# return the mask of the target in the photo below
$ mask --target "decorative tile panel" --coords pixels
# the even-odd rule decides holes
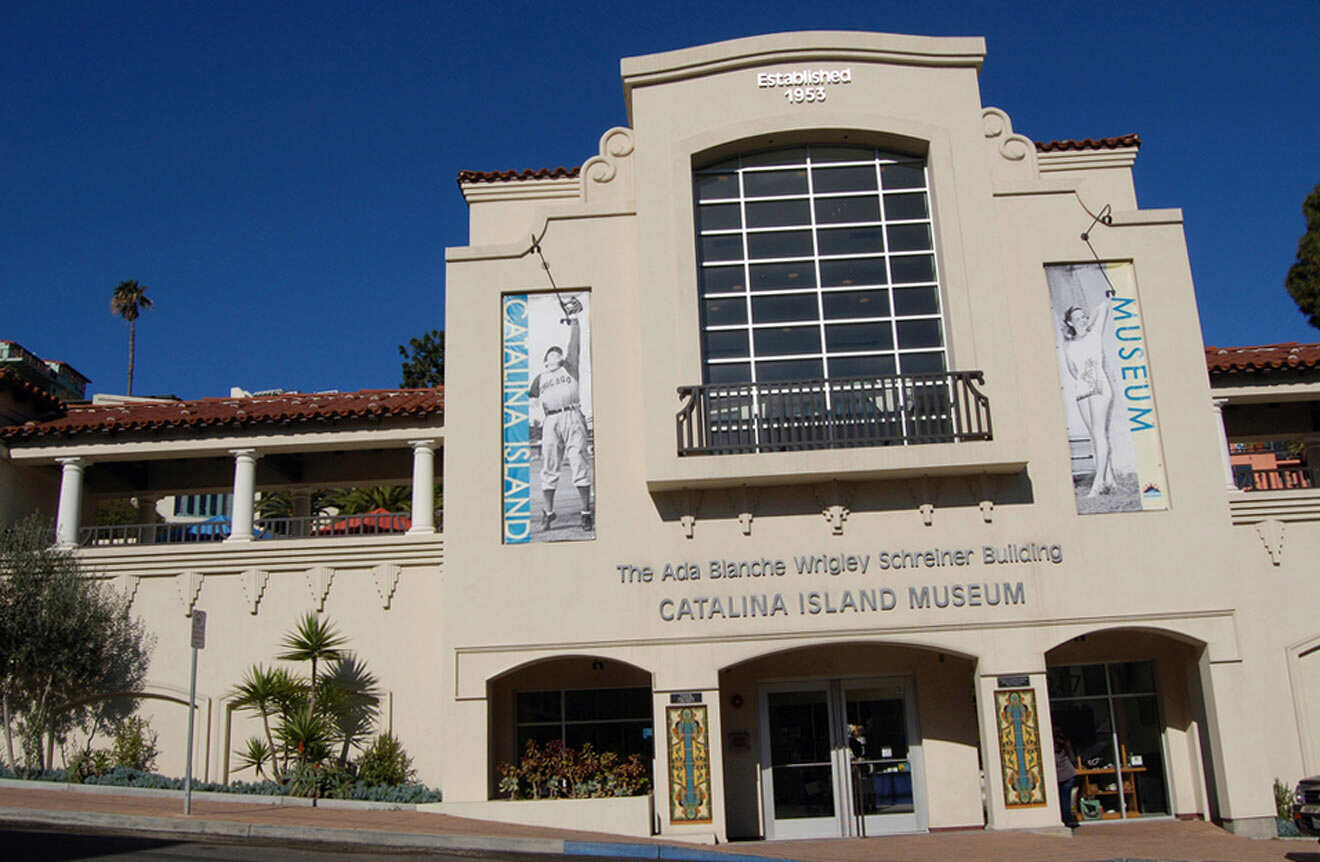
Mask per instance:
[[[1044,771],[1042,766],[1035,691],[1029,688],[996,690],[994,694],[998,727],[1005,802],[1007,808],[1041,806],[1046,804]]]
[[[708,741],[707,705],[684,705],[666,707],[666,719],[668,743],[670,817],[671,823],[708,823],[712,822],[710,767]]]

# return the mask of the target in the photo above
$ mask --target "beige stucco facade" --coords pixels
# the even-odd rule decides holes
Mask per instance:
[[[150,676],[164,693],[186,684],[186,611],[205,607],[213,629],[199,674],[208,722],[199,774],[223,777],[226,747],[253,731],[225,709],[224,695],[252,661],[268,661],[294,618],[309,608],[331,615],[390,690],[391,720],[426,779],[457,804],[494,798],[498,764],[513,759],[518,692],[649,687],[655,740],[655,810],[661,834],[700,840],[790,836],[793,823],[775,821],[769,707],[776,692],[821,692],[840,708],[851,689],[894,691],[906,708],[913,809],[903,828],[1029,828],[1059,825],[1048,668],[1106,663],[1152,663],[1165,816],[1218,818],[1238,829],[1273,829],[1272,781],[1320,771],[1320,659],[1308,561],[1320,553],[1319,506],[1310,500],[1251,517],[1225,482],[1222,436],[1207,377],[1180,211],[1139,209],[1131,175],[1136,146],[1040,152],[1003,111],[980,103],[981,40],[822,32],[757,37],[622,61],[629,127],[607,130],[577,177],[465,183],[471,239],[447,252],[445,422],[378,429],[265,439],[110,440],[10,446],[8,469],[33,473],[22,487],[58,489],[54,458],[219,458],[240,445],[280,451],[399,451],[420,436],[443,439],[444,535],[83,551],[89,566],[134,593],[132,608],[160,638]],[[982,372],[994,428],[989,440],[679,456],[675,443],[676,390],[704,382],[693,171],[726,157],[805,144],[871,147],[925,159],[948,370]],[[1130,264],[1138,286],[1167,484],[1166,510],[1077,515],[1045,266],[1093,262],[1086,232],[1101,261]],[[590,294],[594,539],[520,544],[503,542],[501,297],[549,290],[534,236],[561,291]],[[709,817],[683,820],[672,806],[665,710],[678,700],[707,707]],[[1022,805],[1007,802],[996,692],[1009,687],[1035,692],[1044,801]],[[801,69],[850,70],[820,101],[797,103],[757,76]],[[962,552],[961,563],[881,566],[882,555]],[[783,561],[783,573],[713,578],[728,562]],[[1033,560],[987,563],[985,554],[1032,543],[1059,551]],[[163,732],[180,724],[176,705],[148,706]],[[963,606],[920,599],[960,584]],[[824,557],[823,571],[799,572],[798,558]],[[878,607],[859,606],[861,592],[882,596]],[[836,815],[835,835],[857,829]],[[699,577],[665,577],[681,565]]]

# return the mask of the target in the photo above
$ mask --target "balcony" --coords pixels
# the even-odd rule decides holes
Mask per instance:
[[[977,388],[985,382],[980,370],[942,373],[803,380],[766,383],[714,384],[679,387],[678,394],[685,401],[676,416],[677,451],[679,456],[725,455],[993,440],[988,397]]]
[[[340,538],[348,536],[405,535],[412,526],[411,516],[405,512],[387,512],[382,510],[352,515],[324,515],[297,517],[259,518],[254,520],[253,540],[321,539]],[[233,531],[230,518],[221,516],[203,521],[176,523],[102,525],[80,528],[78,544],[82,547],[203,543],[225,541]],[[436,530],[442,530],[441,513],[436,512]]]

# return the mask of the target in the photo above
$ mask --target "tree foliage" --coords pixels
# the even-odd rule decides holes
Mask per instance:
[[[1320,328],[1320,184],[1316,185],[1301,206],[1308,227],[1299,241],[1295,262],[1290,268],[1285,281],[1286,288],[1302,312],[1307,315],[1308,321],[1313,327]]]
[[[154,304],[146,294],[147,286],[133,280],[126,280],[119,283],[113,291],[110,304],[112,312],[122,317],[130,326],[128,371],[127,376],[127,395],[132,395],[135,359],[135,323],[143,310],[150,309]]]
[[[240,764],[264,778],[267,768],[276,782],[287,784],[295,795],[324,795],[352,778],[349,752],[362,748],[378,721],[381,693],[378,678],[346,647],[347,640],[332,623],[308,612],[283,640],[280,660],[310,664],[310,677],[285,670],[254,665],[231,693],[238,708],[261,716],[264,736],[247,739],[237,753]]]
[[[72,552],[50,548],[50,525],[32,516],[10,527],[0,528],[0,719],[4,725],[5,753],[10,769],[20,771],[20,759],[15,749],[15,735],[21,742],[23,770],[52,769],[55,748],[76,728],[93,735],[98,727],[131,713],[136,704],[129,698],[99,699],[96,695],[138,691],[146,674],[152,642],[139,622],[128,616],[123,600],[108,587],[86,576]]]
[[[442,386],[444,382],[444,330],[433,329],[421,337],[412,337],[407,345],[398,345],[399,355],[405,360],[401,365],[401,386],[407,388],[434,387]]]

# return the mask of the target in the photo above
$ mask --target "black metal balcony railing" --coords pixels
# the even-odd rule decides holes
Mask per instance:
[[[686,400],[676,415],[677,446],[679,456],[747,453],[949,442],[993,439],[988,398],[976,387],[985,381],[981,371],[955,372],[787,381],[770,383],[715,384],[679,387],[678,395]]]
[[[283,518],[259,518],[254,520],[253,539],[260,540],[399,534],[405,534],[413,525],[408,513],[372,512],[352,515],[324,515]],[[82,527],[79,536],[79,545],[86,546],[130,545],[217,542],[227,539],[233,527],[226,517],[211,520],[187,523],[113,525]],[[436,530],[442,530],[442,512],[435,515]]]

